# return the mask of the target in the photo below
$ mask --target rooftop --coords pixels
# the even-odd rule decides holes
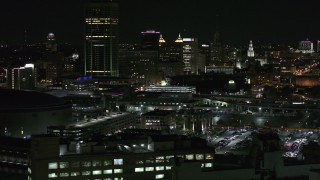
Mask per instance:
[[[8,89],[0,89],[0,111],[16,110],[23,109],[41,108],[48,107],[56,106],[67,105],[67,102],[60,98],[44,93],[37,92],[33,91],[24,91]]]

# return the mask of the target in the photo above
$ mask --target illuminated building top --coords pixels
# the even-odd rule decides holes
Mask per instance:
[[[254,57],[254,53],[252,40],[250,40],[249,49],[248,47],[247,56],[250,57]]]
[[[181,37],[180,32],[178,38],[174,41],[177,43],[182,43],[183,41],[183,39]]]

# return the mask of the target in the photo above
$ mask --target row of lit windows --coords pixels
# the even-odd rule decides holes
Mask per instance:
[[[178,104],[182,105],[182,103],[176,103],[172,102],[174,103],[166,102],[162,102],[158,103],[157,101],[157,103],[151,102],[138,102],[135,104],[143,104],[141,105],[149,103],[147,104],[153,104],[168,105],[180,105]]]
[[[96,170],[90,171],[74,172],[67,172],[55,173],[57,172],[50,173],[48,174],[48,178],[66,177],[86,176],[94,175],[111,174],[116,174],[123,173],[123,169],[108,169],[106,170]]]
[[[154,167],[139,167],[135,168],[135,172],[142,172],[147,171],[145,172],[156,171],[162,171],[166,169],[167,170],[171,170],[172,167],[170,166],[158,166]]]
[[[112,160],[104,160],[103,162],[101,161],[85,161],[81,162],[81,167],[91,167],[91,166],[95,167],[102,166],[119,165],[123,165],[123,159],[114,159],[112,164]],[[80,162],[58,162],[51,162],[49,163],[48,164],[48,169],[58,169],[58,166],[61,169],[67,168],[72,167],[70,168],[75,168],[80,167]]]
[[[199,160],[197,161],[204,160],[211,160],[213,159],[213,155],[211,154],[188,154],[186,155],[177,155],[177,157],[179,157],[183,158],[187,160]],[[141,160],[137,160],[136,163],[137,164],[142,164],[147,163],[145,164],[154,163],[158,163],[169,162],[171,158],[175,157],[172,155],[169,156],[158,156],[154,158],[146,159],[145,161]]]
[[[108,160],[100,161],[101,160],[86,161],[78,162],[80,161],[70,162],[49,162],[48,165],[48,169],[63,169],[71,167],[71,168],[86,167],[97,167],[104,166],[119,165],[123,165],[124,163],[123,159],[119,157],[119,159]],[[177,155],[177,157],[179,157],[183,158],[187,160],[212,160],[214,155],[210,154],[187,154],[185,155]],[[143,160],[137,160],[136,163],[137,164],[152,163],[157,162],[155,163],[169,162],[169,160],[175,156],[172,155],[168,155],[170,156],[157,156],[154,158]]]
[[[86,38],[112,38],[110,37],[114,38],[117,36],[86,36]]]

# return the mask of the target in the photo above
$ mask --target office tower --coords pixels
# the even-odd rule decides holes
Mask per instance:
[[[299,51],[303,53],[312,53],[314,52],[313,43],[314,42],[310,41],[308,39],[304,41],[300,41],[299,44]]]
[[[162,42],[159,48],[159,57],[158,70],[162,73],[164,77],[170,76],[183,75],[183,70],[182,51],[182,39],[179,34],[178,39],[173,42],[163,43]]]
[[[141,49],[146,50],[157,50],[159,49],[160,41],[160,32],[156,32],[155,30],[148,30],[144,32],[141,32]]]
[[[182,55],[184,66],[184,74],[196,74],[197,71],[196,64],[198,52],[198,40],[195,38],[183,38],[182,49]]]
[[[219,65],[223,63],[224,59],[224,54],[219,32],[215,32],[214,35],[214,40],[211,46],[211,61],[207,62],[207,65],[211,66],[214,65]]]
[[[36,82],[35,69],[34,64],[27,64],[23,67],[15,68],[12,69],[10,76],[11,74],[11,87],[12,89],[23,90],[31,90],[35,88],[36,86]]]
[[[92,76],[119,76],[118,59],[118,26],[119,20],[118,16],[119,6],[117,2],[110,0],[92,0],[86,4],[85,13],[85,74]]]
[[[209,65],[211,61],[211,47],[210,43],[202,43],[199,47],[199,53],[205,56],[205,61],[206,65]]]
[[[250,57],[254,57],[254,52],[252,40],[250,40],[249,49],[248,47],[247,56]]]
[[[49,33],[47,36],[46,49],[48,51],[53,52],[57,52],[57,44],[55,39],[55,35],[53,33]]]

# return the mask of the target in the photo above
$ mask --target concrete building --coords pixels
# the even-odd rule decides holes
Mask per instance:
[[[171,125],[172,126],[176,127],[175,126],[174,111],[169,111],[159,110],[155,109],[154,111],[148,112],[142,115],[141,118],[141,127],[142,127],[146,129],[152,129],[165,131],[169,131]]]
[[[189,93],[196,94],[196,88],[192,86],[146,86],[144,90],[144,91],[149,92],[158,92],[175,93]]]
[[[48,134],[79,140],[80,139],[86,139],[92,136],[92,134],[104,134],[106,135],[115,133],[120,132],[124,129],[128,128],[132,128],[137,122],[138,118],[136,114],[127,113],[123,113],[117,112],[119,113],[112,113],[104,114],[103,116],[99,116],[91,118],[86,118],[82,120],[69,124],[65,126],[48,126]]]
[[[1,171],[5,171],[9,164],[17,164],[17,158],[20,154],[8,154],[4,153],[10,150],[14,152],[25,152],[25,157],[20,160],[25,164],[21,169],[24,170],[21,174],[27,179],[37,180],[50,179],[75,179],[79,180],[92,179],[123,180],[128,179],[132,180],[139,179],[163,179],[172,180],[172,160],[176,157],[182,158],[185,162],[201,162],[203,171],[207,171],[213,168],[213,154],[211,149],[207,147],[205,140],[198,138],[189,138],[184,136],[170,135],[163,135],[141,136],[141,134],[119,134],[103,140],[83,144],[59,142],[59,138],[46,135],[42,135],[34,136],[30,139],[21,140],[20,145],[14,144],[18,141],[8,141],[4,144],[0,144],[1,163],[5,163],[0,169]],[[18,169],[12,167],[9,171],[14,172]]]

